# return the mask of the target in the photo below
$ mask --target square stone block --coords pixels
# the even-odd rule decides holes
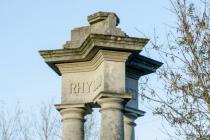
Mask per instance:
[[[125,52],[119,52],[104,50],[100,50],[92,60],[86,62],[68,63],[57,64],[57,68],[58,67],[62,74],[62,104],[78,104],[89,103],[94,102],[94,99],[102,93],[107,93],[111,95],[117,95],[136,94],[137,83],[130,78],[126,78],[126,61],[130,54],[131,53]]]

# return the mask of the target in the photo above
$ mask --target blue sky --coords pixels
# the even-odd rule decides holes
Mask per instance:
[[[82,0],[77,0],[73,1],[67,0],[0,0],[0,72],[0,101],[10,104],[10,106],[15,106],[16,101],[28,106],[35,106],[52,98],[59,104],[60,98],[60,90],[61,88],[60,77],[47,66],[39,55],[38,50],[55,49],[62,48],[62,46],[66,41],[70,39],[70,29],[77,27],[87,25],[87,16],[98,11],[106,11],[115,12],[120,18],[120,23],[119,27],[129,35],[137,37],[142,37],[142,34],[135,29],[135,27],[148,36],[152,36],[154,27],[157,29],[158,35],[163,38],[165,30],[165,24],[172,24],[174,20],[173,16],[169,11],[170,5],[169,0],[97,0],[92,0],[88,1]],[[147,111],[147,115],[137,121],[137,125],[136,132],[139,139],[144,140],[164,140],[160,130],[161,126],[161,120],[153,117],[150,111]]]

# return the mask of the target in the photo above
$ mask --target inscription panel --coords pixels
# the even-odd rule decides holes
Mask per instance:
[[[91,79],[88,81],[89,80],[74,82],[76,81],[71,81],[71,80],[69,81],[70,85],[69,83],[70,89],[70,94],[84,94],[93,93],[97,91],[102,85],[102,77],[101,75],[95,78],[96,79]]]
[[[62,76],[62,93],[61,102],[64,104],[73,104],[88,103],[92,102],[93,98],[97,95],[102,91],[104,90],[104,73],[103,64],[96,69],[97,70],[91,71],[82,72],[74,73],[64,73]]]
[[[104,93],[115,94],[122,94],[126,93],[131,94],[133,98],[128,102],[128,105],[136,108],[138,105],[138,99],[137,95],[138,89],[138,81],[128,77],[126,77],[124,67],[125,66],[124,62],[119,62],[105,61],[101,63],[101,64],[96,70],[90,71],[73,72],[69,72],[66,70],[62,75],[62,93],[61,102],[64,104],[74,104],[91,103],[96,96],[102,92]]]

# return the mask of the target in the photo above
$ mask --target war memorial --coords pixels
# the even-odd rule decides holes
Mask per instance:
[[[62,49],[52,50],[46,50],[40,51],[40,54],[48,65],[60,76],[62,77],[62,82],[61,103],[56,105],[56,108],[60,113],[62,117],[62,140],[84,140],[84,124],[86,115],[91,113],[93,108],[100,108],[101,121],[100,132],[100,140],[135,140],[135,134],[134,130],[135,126],[135,120],[139,117],[143,116],[145,112],[138,109],[138,79],[143,76],[155,72],[162,64],[162,63],[141,55],[140,53],[148,41],[148,39],[142,38],[130,37],[119,28],[116,28],[120,21],[120,20],[115,13],[107,12],[97,12],[87,17],[90,26],[79,27],[71,30],[71,39],[65,43]]]

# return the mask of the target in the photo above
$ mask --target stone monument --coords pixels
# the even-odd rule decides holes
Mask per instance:
[[[56,109],[61,113],[63,126],[62,130],[63,140],[84,140],[84,116],[92,112],[92,108],[96,108],[100,107],[101,119],[100,140],[135,140],[134,128],[135,126],[135,121],[138,117],[143,116],[145,112],[138,109],[138,79],[142,76],[157,71],[155,70],[163,64],[159,62],[143,56],[139,54],[148,41],[148,39],[130,37],[124,33],[121,29],[116,27],[120,21],[118,17],[115,13],[107,12],[98,12],[87,17],[90,25],[73,29],[71,32],[71,39],[65,43],[62,49],[54,50],[45,50],[39,52],[45,61],[56,73],[62,77],[62,87],[61,104],[56,105]]]

